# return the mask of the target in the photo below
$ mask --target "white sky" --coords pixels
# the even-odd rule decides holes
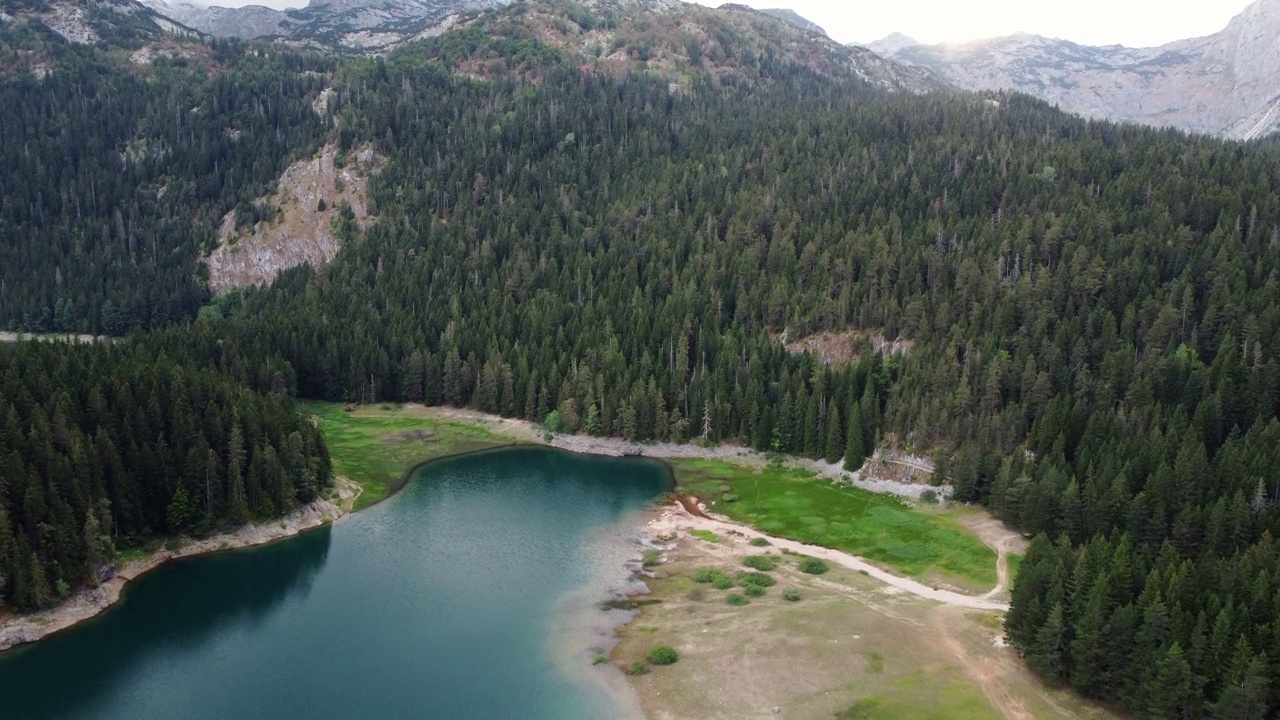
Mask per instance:
[[[1136,47],[1157,45],[1179,39],[1212,34],[1223,27],[1252,0],[733,0],[756,8],[788,7],[824,27],[833,38],[842,42],[869,42],[898,31],[925,43],[958,42],[1024,31],[1091,45],[1119,44]],[[208,4],[228,6],[259,4],[278,8],[305,6],[308,0],[196,0]],[[695,0],[703,5],[718,6],[726,0]]]
[[[825,28],[830,36],[842,42],[869,42],[898,31],[926,43],[959,42],[1023,31],[1092,45],[1121,44],[1133,47],[1151,46],[1185,38],[1212,34],[1224,28],[1230,19],[1250,4],[1252,0],[733,0],[756,8],[787,7]],[[726,0],[697,0],[700,4],[717,6]]]

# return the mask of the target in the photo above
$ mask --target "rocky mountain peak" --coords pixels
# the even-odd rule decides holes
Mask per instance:
[[[895,35],[868,46],[886,57],[931,69],[957,86],[975,90],[1016,90],[1038,96],[1067,110],[1090,118],[1129,121],[1245,140],[1280,132],[1280,0],[1257,0],[1217,33],[1151,48],[1095,47],[1026,33],[963,44],[930,46],[902,42],[906,39]]]

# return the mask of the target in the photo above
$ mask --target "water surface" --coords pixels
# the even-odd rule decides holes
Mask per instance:
[[[612,669],[591,666],[590,642],[581,635],[600,631],[599,595],[625,582],[622,562],[636,550],[630,539],[637,512],[670,486],[662,465],[520,448],[457,458],[426,465],[397,497],[332,526],[268,547],[204,557],[168,566],[130,585],[125,602],[94,621],[0,656],[0,717],[169,718],[553,718],[560,720],[627,717],[636,713],[634,699]]]

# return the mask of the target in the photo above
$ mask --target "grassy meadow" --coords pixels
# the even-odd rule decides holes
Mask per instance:
[[[359,406],[348,412],[342,404],[304,401],[299,401],[299,409],[314,416],[323,428],[336,475],[346,476],[364,489],[355,506],[356,511],[386,498],[415,466],[430,460],[512,444],[512,439],[496,434],[473,422],[443,420],[428,410],[387,405]]]
[[[921,580],[939,580],[975,590],[992,587],[996,582],[995,555],[977,536],[954,521],[958,510],[931,511],[909,507],[897,498],[819,479],[808,471],[774,465],[763,469],[745,468],[719,460],[673,460],[680,489],[693,493],[716,512],[770,534],[850,552]]]

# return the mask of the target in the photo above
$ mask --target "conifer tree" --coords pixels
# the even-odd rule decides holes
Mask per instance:
[[[850,471],[860,470],[865,462],[866,452],[863,442],[864,434],[859,403],[855,402],[851,407],[847,424],[847,438],[845,452],[844,469]]]

